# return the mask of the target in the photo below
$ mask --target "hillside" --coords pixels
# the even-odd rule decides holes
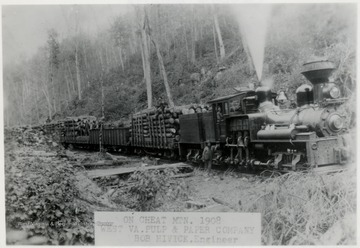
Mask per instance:
[[[61,38],[55,29],[48,31],[48,39],[33,57],[24,59],[16,64],[5,64],[4,73],[5,125],[11,125],[43,123],[49,115],[53,119],[59,119],[67,116],[90,115],[102,117],[102,99],[104,99],[104,115],[106,120],[116,120],[120,118],[127,118],[129,114],[148,107],[147,85],[151,84],[153,105],[155,105],[162,99],[169,101],[164,84],[164,77],[159,56],[156,48],[158,47],[173,102],[177,105],[196,103],[206,103],[209,99],[234,92],[234,87],[246,87],[250,83],[260,84],[255,71],[248,44],[244,43],[244,35],[239,30],[239,23],[231,5],[217,5],[215,9],[208,5],[154,5],[133,7],[131,11],[116,18],[107,29],[98,31],[98,35],[92,36],[80,29]],[[292,100],[295,89],[307,80],[300,74],[302,63],[315,58],[325,58],[333,61],[339,69],[333,74],[333,80],[343,88],[344,94],[348,96],[355,87],[355,8],[350,4],[320,4],[288,5],[283,4],[272,6],[272,13],[267,22],[262,75],[262,81],[269,81],[273,87],[273,91],[285,90]],[[70,26],[77,24],[75,16],[74,23],[70,22]],[[145,47],[149,54],[146,60]],[[81,13],[83,7],[78,7]]]

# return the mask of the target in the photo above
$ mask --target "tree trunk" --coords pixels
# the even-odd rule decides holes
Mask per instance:
[[[42,90],[45,96],[48,106],[49,117],[53,116],[52,115],[52,106],[48,93],[46,92],[44,87],[42,87]]]
[[[123,59],[121,46],[118,46],[120,61],[120,62],[123,72],[124,70],[124,64]]]
[[[67,105],[69,104],[71,100],[71,96],[70,83],[67,77],[66,72],[64,75],[66,85],[67,93]]]
[[[26,113],[25,106],[25,88],[24,81],[22,81],[21,88],[21,105],[20,107],[21,121],[22,126],[25,122],[25,118],[24,113]]]
[[[54,78],[53,75],[53,67],[54,66],[50,65],[50,70],[49,81],[49,85],[51,88],[51,95],[52,95],[51,99],[53,106],[54,114],[56,111],[55,94],[55,84],[53,78]]]
[[[217,63],[219,63],[219,61],[217,47],[216,38],[215,27],[213,24],[213,34],[214,48],[215,55]]]
[[[71,84],[72,89],[74,93],[76,93],[75,84],[75,83],[73,79],[69,63],[68,62],[67,60],[66,65],[67,69],[69,73]]]
[[[90,78],[89,74],[91,71],[91,67],[89,63],[88,64],[87,53],[85,49],[85,46],[83,46],[84,61],[85,67],[85,72],[87,84],[87,87],[90,87],[90,81],[89,77]]]
[[[212,6],[213,10],[214,10],[213,12],[215,28],[218,36],[219,45],[220,49],[220,58],[221,60],[225,58],[225,50],[222,37],[219,25],[218,18],[217,14],[216,13],[213,4]]]
[[[133,47],[132,54],[133,54],[137,52],[138,50],[138,41],[137,36],[134,30],[132,30],[131,35],[132,35],[131,38],[129,36],[129,40],[131,44],[132,49]],[[132,41],[131,39],[132,37]]]
[[[75,59],[76,71],[76,75],[78,91],[78,99],[81,100],[82,100],[81,84],[80,69],[79,59],[78,50],[78,44],[76,44],[75,49]]]
[[[157,43],[153,38],[152,41],[155,47],[157,55],[159,62],[160,71],[161,71],[163,78],[166,91],[168,100],[169,102],[169,106],[172,107],[174,106],[174,103],[172,98],[171,91],[169,85],[165,68],[163,61],[162,54],[161,56],[160,50]]]
[[[110,66],[110,61],[108,53],[108,48],[106,44],[105,45],[105,53],[106,67],[106,71],[108,71]]]
[[[37,123],[40,123],[40,113],[38,103],[39,100],[38,93],[37,85],[33,86],[36,87],[35,92],[35,104],[37,115]]]
[[[103,151],[102,146],[102,137],[103,129],[104,111],[104,92],[103,81],[104,71],[104,67],[102,67],[101,72],[100,80],[101,94],[101,118],[100,122],[99,139],[99,151],[101,152]]]
[[[144,80],[145,78],[145,74],[146,68],[145,61],[144,50],[141,42],[140,49],[142,61],[142,63],[144,74]],[[139,38],[142,39],[142,37]]]
[[[192,44],[191,55],[191,62],[194,63],[196,62],[196,31],[195,17],[195,13],[194,6],[192,6],[192,15],[193,13],[192,20],[192,35],[191,39],[192,43],[191,46]]]
[[[142,7],[144,8],[144,16],[143,26],[141,30],[142,42],[144,58],[144,66],[145,64],[144,72],[144,76],[146,84],[147,90],[147,94],[148,108],[151,108],[153,104],[152,99],[152,90],[151,79],[150,62],[150,58],[148,42],[148,37],[147,33],[148,25],[148,20],[146,11],[146,7]]]
[[[105,67],[102,54],[101,51],[101,49],[98,49],[98,54],[100,55],[98,55],[100,60],[100,64],[101,68],[104,68]]]
[[[187,39],[186,27],[184,25],[183,29],[183,33],[185,41],[186,55],[188,60],[189,58],[189,51]]]

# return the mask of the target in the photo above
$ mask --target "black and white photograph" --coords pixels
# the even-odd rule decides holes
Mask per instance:
[[[60,246],[255,246],[306,245],[357,246],[359,241],[357,183],[357,103],[358,5],[357,1],[341,2],[215,2],[113,2],[109,3],[86,1],[13,4],[9,1],[1,4],[2,72],[1,165],[1,246]]]

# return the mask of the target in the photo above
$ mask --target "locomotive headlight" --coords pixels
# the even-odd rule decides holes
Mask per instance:
[[[341,116],[337,114],[334,114],[329,117],[328,122],[330,128],[333,132],[337,132],[341,130],[343,128],[344,124],[344,120]]]
[[[331,88],[330,93],[331,98],[336,99],[340,97],[340,89],[337,87],[335,86]]]

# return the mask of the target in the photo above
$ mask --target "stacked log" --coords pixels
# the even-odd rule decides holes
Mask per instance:
[[[171,145],[175,141],[180,141],[180,136],[178,135],[179,127],[179,122],[178,117],[181,112],[173,109],[167,108],[162,109],[149,109],[138,113],[133,116],[132,121],[132,128],[131,130],[134,143],[140,145],[144,146],[163,147],[167,147]]]
[[[175,142],[180,142],[180,123],[179,118],[181,115],[197,113],[203,113],[209,111],[209,107],[202,105],[188,105],[186,106],[181,106],[162,108],[154,108],[143,110],[133,115],[132,120],[132,127],[130,130],[134,145],[158,147],[167,147]]]
[[[81,116],[79,117],[70,117],[63,121],[64,122],[59,122],[59,129],[60,129],[64,132],[65,136],[69,138],[73,138],[77,136],[88,136],[89,134],[89,130],[95,128],[97,128],[98,124],[98,123],[95,117],[91,116]]]

